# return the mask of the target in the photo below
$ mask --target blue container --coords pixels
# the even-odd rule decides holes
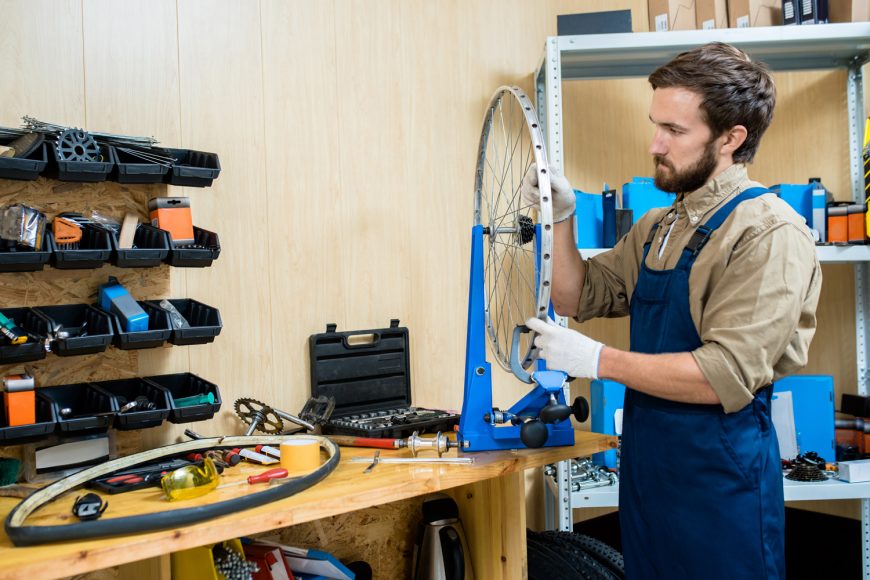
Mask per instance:
[[[652,209],[672,206],[676,199],[676,194],[662,191],[655,187],[653,178],[634,176],[631,182],[623,184],[622,194],[623,207],[633,211],[633,218],[632,223],[636,223],[645,213]]]
[[[110,277],[108,282],[99,287],[99,306],[104,310],[117,315],[123,328],[118,330],[125,332],[139,332],[148,330],[149,316],[122,285],[118,283],[116,279]]]
[[[812,193],[814,188],[814,184],[778,184],[769,188],[793,208],[795,211],[803,217],[808,227],[813,227],[812,213],[813,209]]]
[[[577,248],[603,248],[603,212],[601,195],[582,192],[575,189],[576,203],[575,218]]]
[[[591,403],[591,431],[609,435],[617,435],[616,424],[617,410],[621,414],[624,402],[625,388],[622,384],[608,380],[593,380],[590,387]],[[593,462],[597,465],[603,465],[609,468],[617,468],[617,454],[615,450],[597,453],[592,456]]]
[[[835,430],[834,385],[833,375],[797,375],[784,378],[774,383],[774,405],[779,394],[785,391],[791,391],[797,448],[799,453],[814,451],[826,460],[831,462],[835,461]],[[786,433],[779,433],[778,437],[784,437]]]

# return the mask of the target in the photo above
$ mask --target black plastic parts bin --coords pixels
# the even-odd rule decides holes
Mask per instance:
[[[144,349],[160,347],[170,338],[172,331],[169,314],[155,303],[144,301],[136,301],[149,316],[148,330],[144,331],[128,332],[123,330],[120,319],[117,315],[111,312],[107,313],[111,319],[114,328],[113,343],[115,347],[124,350]],[[94,306],[102,312],[107,312],[98,306]]]
[[[114,398],[114,406],[119,410],[129,402],[135,401],[137,397],[144,396],[154,405],[154,409],[148,410],[138,410],[134,408],[129,411],[115,415],[114,420],[114,428],[121,430],[129,430],[156,427],[163,423],[170,413],[169,400],[169,395],[167,390],[142,378],[125,379],[105,381],[91,383],[94,387],[107,393]]]
[[[175,267],[207,267],[211,265],[213,261],[219,257],[221,249],[219,239],[216,233],[206,230],[194,226],[194,241],[193,245],[202,247],[192,248],[187,248],[183,247],[177,248],[173,247],[170,251],[167,263]]]
[[[0,272],[13,272],[36,271],[42,270],[44,266],[49,260],[52,254],[48,239],[48,234],[47,230],[43,237],[42,249],[38,251],[9,241],[4,240],[0,241]]]
[[[139,157],[120,150],[112,145],[115,163],[111,176],[114,181],[121,183],[160,183],[164,181],[170,166],[156,163],[150,163]],[[159,155],[169,155],[161,148],[151,148],[152,153]]]
[[[171,243],[169,233],[156,227],[146,224],[139,224],[134,235],[133,248],[120,248],[116,237],[112,234],[111,241],[113,250],[112,257],[112,264],[122,268],[159,266],[169,255]]]
[[[77,383],[53,387],[43,387],[36,390],[37,399],[42,398],[48,401],[52,406],[61,432],[103,432],[108,429],[118,409],[114,399],[106,391],[97,389],[89,383]],[[64,413],[63,409],[68,409],[69,413]]]
[[[8,426],[5,421],[5,403],[3,397],[0,397],[0,445],[15,445],[35,441],[53,433],[57,427],[57,418],[52,404],[46,400],[36,396],[36,423],[26,425]]]
[[[168,420],[173,423],[182,423],[199,421],[211,419],[220,409],[222,402],[219,390],[217,385],[191,373],[179,373],[147,377],[146,380],[166,389],[170,396],[170,411]],[[186,397],[209,394],[214,394],[214,404],[205,403],[181,407],[177,406],[175,401]]]
[[[109,146],[100,145],[100,152],[103,160],[94,162],[82,161],[64,161],[58,159],[55,143],[49,143],[48,161],[45,171],[45,175],[62,181],[83,182],[98,182],[106,180],[115,163],[114,152]]]
[[[174,328],[169,342],[176,345],[185,345],[204,344],[213,342],[215,337],[221,332],[222,322],[218,309],[191,299],[170,299],[169,301],[189,323],[190,327],[186,328]]]
[[[202,187],[207,187],[212,185],[213,180],[217,178],[221,170],[218,155],[214,153],[185,149],[169,149],[165,150],[176,160],[166,175],[166,181],[172,185]]]
[[[10,344],[4,340],[0,340],[0,364],[22,363],[44,359],[46,355],[44,343],[49,329],[49,323],[31,308],[24,307],[16,308],[2,308],[0,312],[15,323],[19,327],[27,333],[28,339],[27,343],[16,345]]]
[[[59,356],[72,356],[104,352],[112,340],[113,334],[113,327],[108,313],[91,305],[83,304],[74,304],[70,305],[49,306],[34,308],[35,312],[42,316],[53,326],[59,324],[73,334],[67,338],[51,340],[51,350]]]
[[[60,249],[51,232],[47,233],[48,239],[52,253],[52,265],[59,269],[92,269],[99,268],[111,258],[112,252],[111,232],[101,227],[85,225],[82,228],[82,238],[79,244],[79,249]]]
[[[0,157],[0,178],[22,180],[34,180],[38,178],[41,172],[45,170],[48,160],[48,144],[43,142],[29,155],[25,157]],[[16,139],[14,136],[10,138],[0,139],[0,144],[7,145]]]

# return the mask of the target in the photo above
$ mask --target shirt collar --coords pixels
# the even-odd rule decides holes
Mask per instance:
[[[741,163],[735,163],[724,170],[700,188],[688,194],[681,194],[679,199],[682,203],[688,218],[693,223],[697,223],[711,210],[719,205],[723,200],[736,192],[741,182],[748,179],[746,165]]]

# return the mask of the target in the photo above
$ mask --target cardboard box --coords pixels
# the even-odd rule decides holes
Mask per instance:
[[[649,21],[650,31],[660,32],[674,30],[692,30],[696,28],[695,4],[696,0],[649,0]]]
[[[696,0],[696,29],[728,28],[729,24],[728,20],[727,5],[727,0]]]
[[[828,14],[829,22],[859,22],[870,21],[870,0],[828,0]]]
[[[838,462],[839,473],[840,479],[852,483],[864,482],[870,480],[870,460],[864,458],[863,460],[845,461]]]
[[[736,28],[770,26],[781,25],[783,21],[781,0],[728,0],[728,9],[729,27]]]

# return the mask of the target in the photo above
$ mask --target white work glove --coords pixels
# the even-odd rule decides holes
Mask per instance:
[[[548,323],[536,318],[529,318],[525,324],[539,335],[534,339],[534,345],[539,351],[539,356],[546,360],[548,369],[564,371],[572,377],[598,379],[598,371],[601,352],[604,345],[578,332],[558,325],[551,321]]]
[[[565,177],[549,168],[549,176],[552,195],[553,223],[557,223],[567,220],[575,214],[576,198],[573,188]],[[537,165],[533,163],[522,180],[521,187],[521,195],[525,205],[532,206],[536,208],[540,206],[540,193],[538,185],[538,174]]]

